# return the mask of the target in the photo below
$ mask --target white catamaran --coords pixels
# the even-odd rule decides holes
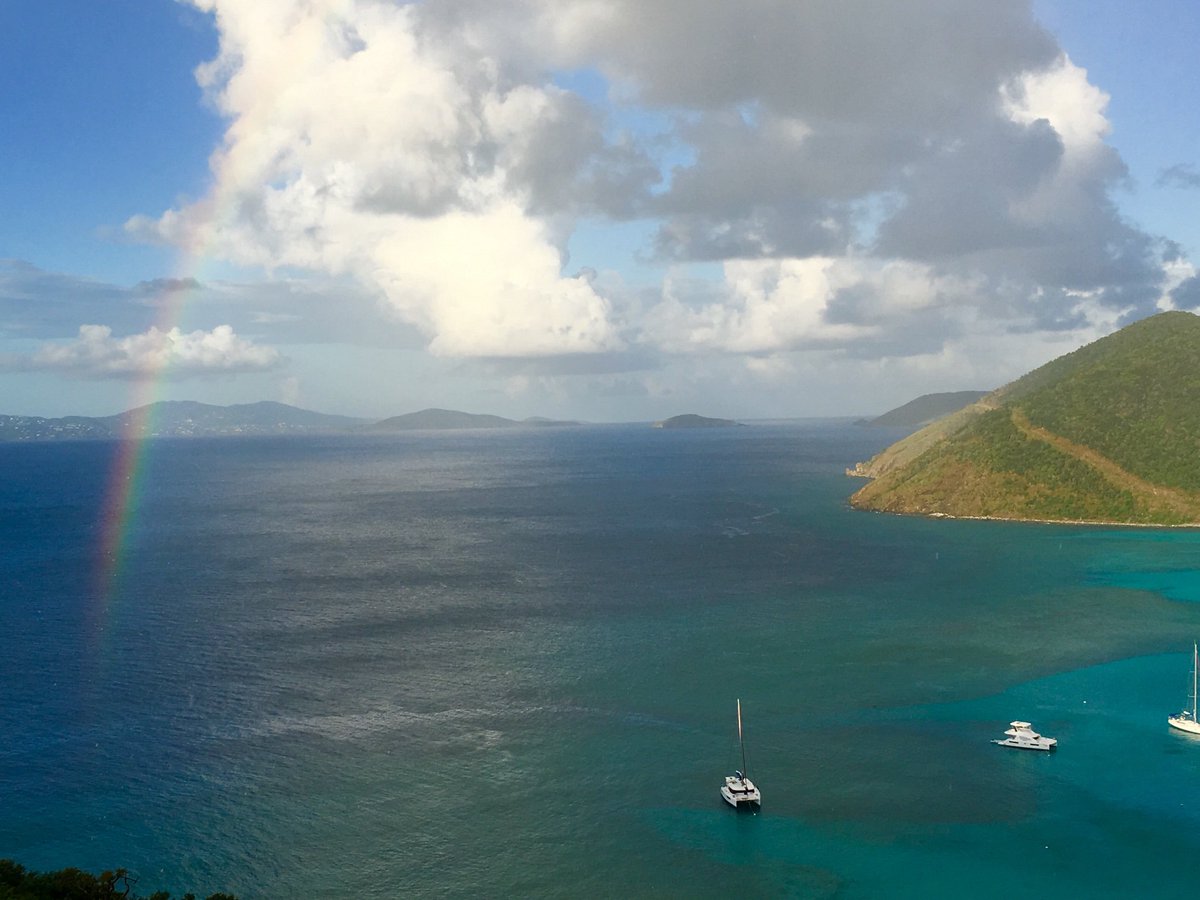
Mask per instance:
[[[737,718],[738,738],[742,762],[742,769],[737,771],[731,776],[726,776],[720,790],[720,794],[724,800],[736,809],[746,808],[753,809],[758,807],[761,802],[761,795],[759,790],[748,777],[747,770],[740,704],[740,698],[737,702]]]
[[[1185,732],[1200,735],[1200,722],[1197,718],[1197,684],[1198,664],[1200,664],[1200,654],[1197,650],[1197,646],[1194,642],[1193,651],[1192,682],[1190,695],[1191,703],[1191,710],[1185,709],[1175,716],[1169,716],[1168,721],[1170,726]]]

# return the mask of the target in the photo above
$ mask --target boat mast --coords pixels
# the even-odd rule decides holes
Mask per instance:
[[[737,701],[737,714],[738,734],[743,766],[742,771],[744,779],[748,776],[745,753],[740,705],[740,697]]]
[[[1194,642],[1193,675],[1193,687],[1192,696],[1193,702],[1192,719],[1193,723],[1197,721],[1197,688],[1198,666],[1200,663],[1200,651],[1198,651],[1197,644]],[[740,705],[739,707],[739,723],[740,721]]]

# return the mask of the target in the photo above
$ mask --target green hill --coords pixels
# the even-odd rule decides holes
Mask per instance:
[[[925,425],[961,409],[977,401],[987,395],[987,391],[960,391],[954,392],[927,394],[921,396],[866,422],[868,426],[887,427],[916,427]]]
[[[850,499],[854,507],[903,513],[1044,520],[1152,524],[1200,524],[1200,377],[1200,318],[1187,312],[1167,312],[1145,319],[1051,362],[894,445],[850,473],[875,479]]]

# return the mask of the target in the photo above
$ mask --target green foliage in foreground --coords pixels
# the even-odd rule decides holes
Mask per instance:
[[[103,872],[98,876],[74,868],[42,873],[29,870],[11,860],[3,859],[0,863],[0,900],[119,900],[172,900],[169,892],[159,891],[146,896],[133,893],[133,880],[124,869]],[[207,900],[238,900],[231,894],[215,893],[208,896]],[[187,893],[180,900],[196,900],[195,894]]]

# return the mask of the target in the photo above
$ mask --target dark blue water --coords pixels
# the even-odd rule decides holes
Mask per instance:
[[[1200,635],[1200,533],[921,520],[851,512],[844,470],[896,436],[836,422],[798,422],[711,431],[665,431],[633,426],[338,438],[160,441],[151,448],[121,574],[107,603],[95,593],[102,493],[116,448],[109,444],[0,445],[0,854],[35,868],[128,866],[140,876],[139,890],[232,890],[245,898],[447,896],[769,896],[832,897],[1193,896],[1192,865],[1200,848],[1200,744],[1165,726],[1186,698],[1191,642]],[[736,697],[744,703],[752,774],[765,794],[760,815],[738,815],[721,804],[716,787],[737,761],[733,717]],[[1016,717],[1061,740],[1055,755],[1010,752],[989,744]]]

